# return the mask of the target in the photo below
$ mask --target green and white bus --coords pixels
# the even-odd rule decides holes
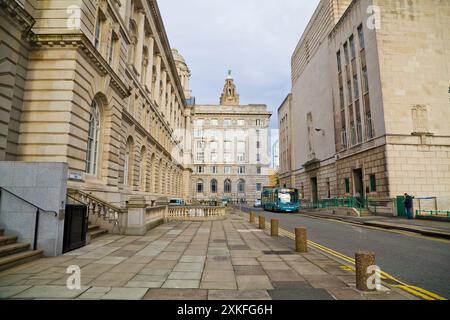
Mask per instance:
[[[262,208],[267,211],[282,212],[299,212],[300,206],[300,200],[299,193],[298,189],[288,188],[264,188],[261,199],[262,203]]]

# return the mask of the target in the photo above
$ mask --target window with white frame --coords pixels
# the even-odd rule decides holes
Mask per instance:
[[[88,140],[87,146],[86,167],[86,173],[93,175],[97,175],[97,166],[99,151],[100,126],[100,116],[99,109],[97,104],[94,99],[91,105],[91,110],[89,123]]]
[[[238,174],[245,174],[245,166],[239,166],[238,169]]]

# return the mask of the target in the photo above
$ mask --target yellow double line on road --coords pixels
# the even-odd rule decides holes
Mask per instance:
[[[388,279],[396,283],[396,284],[390,286],[399,288],[413,295],[421,298],[427,300],[447,300],[447,299],[438,295],[421,288],[415,286],[409,285],[397,279],[391,275],[381,270],[382,281]],[[326,253],[350,264],[351,265],[345,265],[349,270],[354,271],[355,261],[354,259],[336,251],[312,241],[308,239],[308,246],[309,246],[318,250]],[[279,234],[291,239],[295,240],[295,235],[287,230],[280,228],[279,230]],[[266,223],[269,228],[270,224]],[[387,285],[386,283],[383,284]]]

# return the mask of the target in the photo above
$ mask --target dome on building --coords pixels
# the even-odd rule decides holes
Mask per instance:
[[[184,58],[179,52],[177,49],[173,48],[172,51],[173,56],[175,61],[177,62],[181,62],[185,64],[186,64],[186,62]]]

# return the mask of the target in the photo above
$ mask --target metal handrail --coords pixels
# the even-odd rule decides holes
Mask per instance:
[[[25,199],[5,188],[4,187],[0,187],[0,200],[1,198],[1,192],[4,191],[8,193],[16,198],[37,209],[36,213],[35,222],[34,233],[33,246],[33,250],[37,250],[37,245],[39,228],[39,224],[40,212],[49,213],[54,213],[56,218],[58,215],[57,211],[50,210],[45,210]]]

